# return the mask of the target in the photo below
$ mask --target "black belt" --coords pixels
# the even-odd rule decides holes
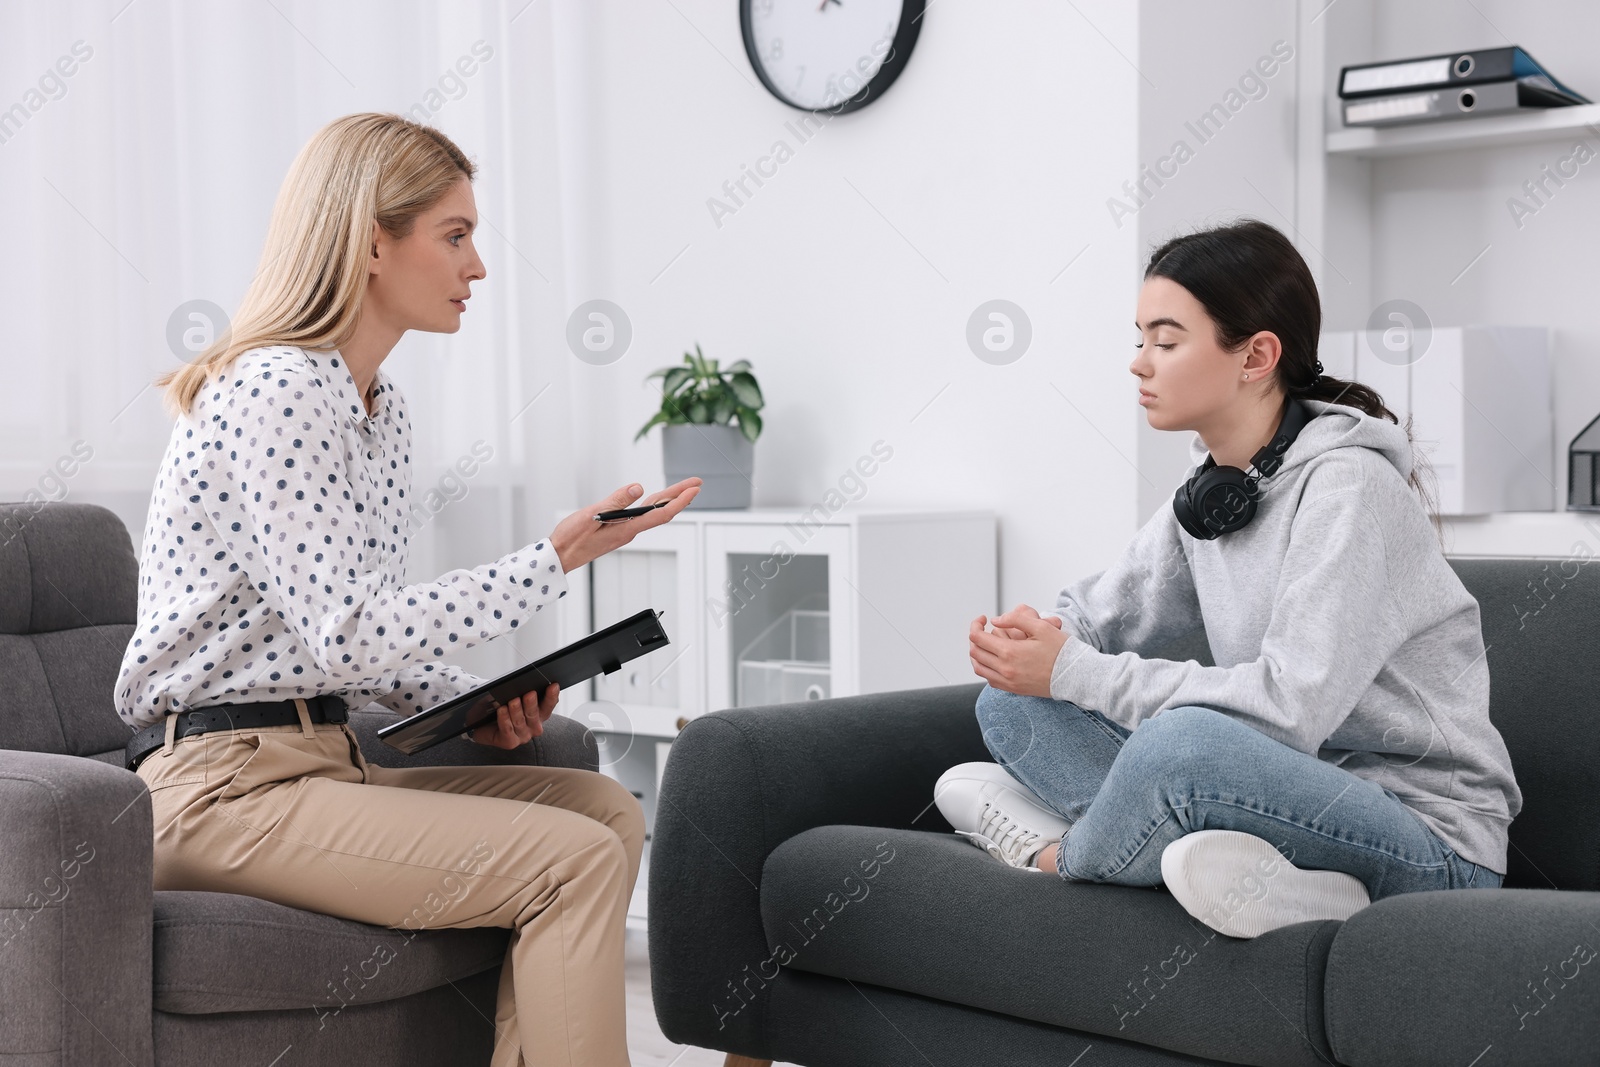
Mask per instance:
[[[298,724],[299,718],[295,702],[291,700],[224,704],[177,713],[176,735],[180,738],[220,730],[257,729],[265,727]],[[167,724],[164,720],[139,730],[131,737],[126,748],[125,765],[128,770],[135,770],[144,757],[165,744]],[[326,694],[304,699],[312,723],[342,724],[348,721],[348,711],[342,699]]]

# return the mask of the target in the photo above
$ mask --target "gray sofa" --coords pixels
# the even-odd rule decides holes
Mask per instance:
[[[655,1012],[668,1039],[730,1052],[729,1064],[777,1060],[822,1067],[1210,1064],[1482,1067],[1600,1062],[1600,565],[1593,544],[1579,543],[1571,560],[1452,559],[1454,569],[1479,602],[1491,675],[1491,715],[1509,747],[1525,807],[1513,824],[1507,878],[1502,889],[1418,893],[1379,900],[1346,921],[1303,922],[1248,941],[1222,937],[1189,916],[1166,890],[1065,882],[1005,867],[956,837],[930,802],[936,777],[953,763],[989,759],[973,714],[978,684],[711,714],[691,722],[675,742],[662,785],[649,874],[649,943]],[[1159,654],[1210,663],[1201,633]]]
[[[100,507],[51,503],[41,508],[0,504],[0,1063],[13,1067],[339,1064],[429,1065],[489,1063],[498,969],[510,932],[495,928],[406,932],[319,915],[238,894],[152,891],[152,807],[143,781],[123,768],[123,747],[131,732],[112,708],[113,685],[135,618],[137,562],[128,532],[116,515]],[[373,762],[390,766],[509,762],[597,768],[595,740],[579,722],[557,716],[530,745],[509,752],[456,740],[409,758],[379,742],[374,731],[396,717],[375,707],[351,715],[364,752]]]

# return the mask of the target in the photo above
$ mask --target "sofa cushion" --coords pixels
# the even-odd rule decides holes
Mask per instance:
[[[773,983],[763,1053],[785,1064],[825,1064],[829,1067],[1114,1067],[1216,1067],[1218,1061],[1194,1057],[1133,1042],[1091,1034],[862,983],[820,976],[789,968]],[[705,1067],[716,1061],[700,1060]]]
[[[154,894],[154,1007],[162,1011],[189,1014],[257,1010],[310,1009],[322,1014],[352,1004],[391,1000],[456,981],[498,965],[506,950],[509,930],[493,927],[412,932],[379,927],[302,910],[243,895],[185,891],[161,891]]]
[[[115,684],[136,617],[138,564],[131,540],[119,517],[104,507],[74,503],[46,503],[38,507],[21,504],[0,504],[0,680],[0,747],[86,756],[120,753],[131,732],[114,710]]]
[[[1339,922],[1299,923],[1250,940],[1228,939],[1191,918],[1163,887],[1137,888],[1064,881],[1053,875],[1008,868],[952,834],[836,825],[814,828],[785,841],[765,861],[760,890],[763,925],[774,956],[749,962],[727,988],[754,990],[781,965],[1227,1062],[1267,1065],[1323,1065],[1332,1059],[1323,1028],[1323,967]],[[717,1010],[738,1010],[738,999]]]
[[[1600,750],[1600,679],[1593,650],[1600,647],[1600,563],[1591,547],[1580,540],[1571,559],[1453,559],[1450,564],[1479,605],[1491,684],[1490,718],[1505,740],[1524,805],[1511,824],[1505,888],[1600,890],[1600,796],[1594,788],[1593,752]]]
[[[122,652],[132,633],[132,625],[111,624],[32,635],[0,635],[0,726],[0,748],[92,757],[106,751],[121,754],[132,731],[116,712],[113,700]]]
[[[1600,1042],[1600,957],[1600,893],[1502,889],[1410,893],[1377,901],[1342,924],[1328,953],[1326,1000],[1327,1031],[1339,1063],[1357,1067],[1415,1067],[1505,1064],[1593,1064]]]
[[[97,505],[49,501],[38,507],[11,503],[0,504],[0,598],[0,633],[31,634],[110,624],[134,624],[137,616],[138,560],[128,531],[116,513]]]
[[[67,743],[61,718],[58,714],[48,676],[32,636],[0,633],[0,708],[0,749],[72,755]],[[110,694],[108,690],[105,703],[110,712]]]

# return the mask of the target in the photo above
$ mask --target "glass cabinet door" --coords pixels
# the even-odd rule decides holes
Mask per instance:
[[[702,622],[706,637],[707,707],[713,710],[815,700],[855,693],[854,596],[848,580],[850,531],[845,527],[707,523],[705,536],[706,598]]]

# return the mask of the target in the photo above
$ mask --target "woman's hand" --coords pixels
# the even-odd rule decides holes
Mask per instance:
[[[559,696],[559,685],[551,684],[541,700],[536,690],[515,698],[498,708],[496,721],[483,724],[469,732],[470,739],[477,743],[508,749],[514,748],[526,743],[533,737],[543,734],[544,725],[555,709]]]
[[[1023,605],[993,620],[998,630],[992,633],[985,630],[987,619],[981,615],[973,620],[969,632],[970,658],[976,673],[995,688],[1021,695],[1049,697],[1051,677],[1056,659],[1070,635],[1062,631],[1059,618],[1043,619],[1031,608]]]
[[[643,490],[638,484],[626,486],[599,503],[576,511],[562,520],[548,537],[566,573],[628,543],[639,533],[668,522],[685,508],[698,492],[702,479],[691,476],[641,501],[636,499]],[[601,512],[652,504],[670,498],[672,503],[641,516],[617,522],[597,522],[594,516]]]

